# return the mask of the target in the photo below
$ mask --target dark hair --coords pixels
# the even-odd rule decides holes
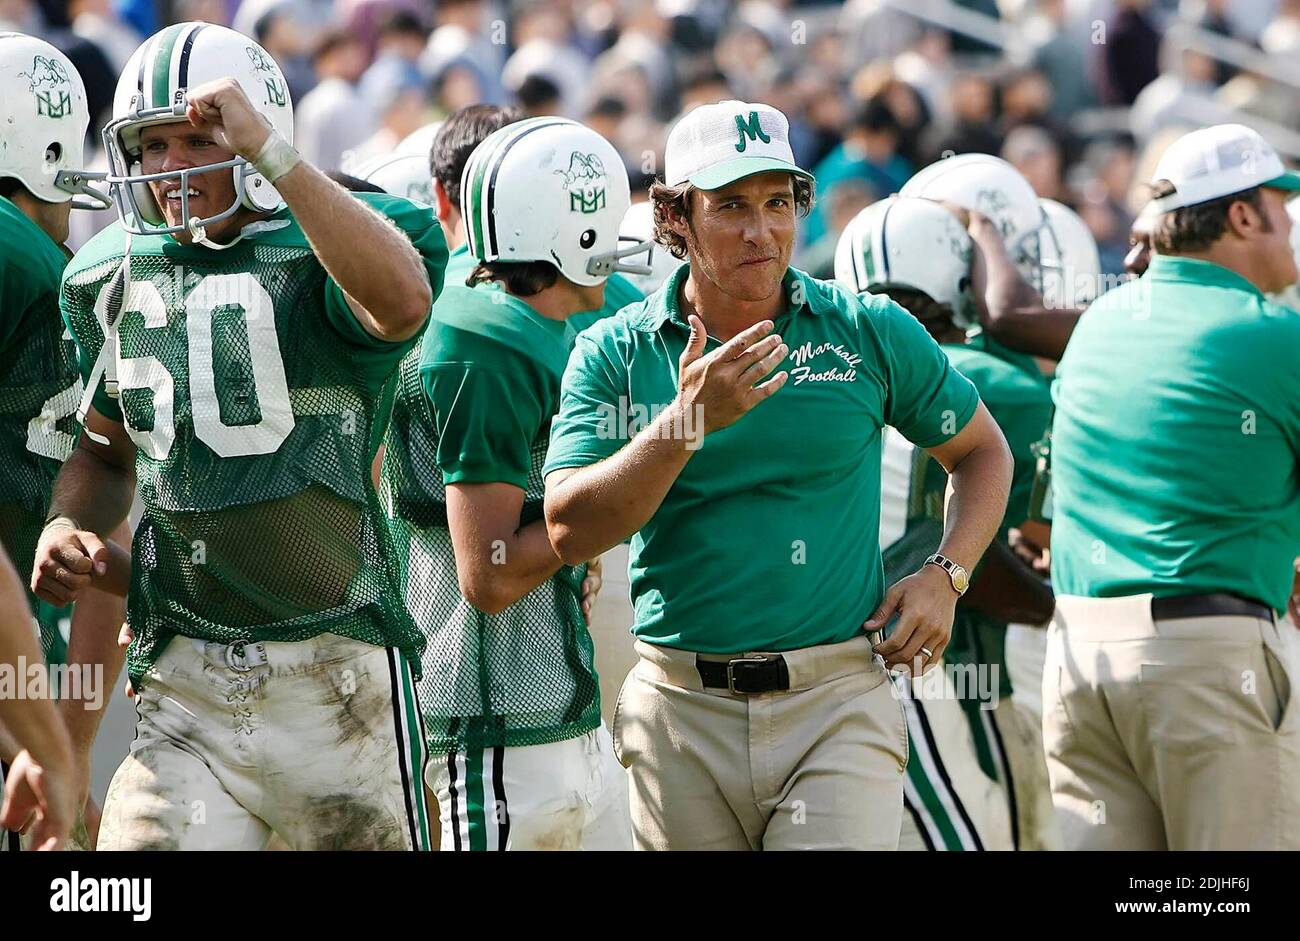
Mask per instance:
[[[326,175],[332,180],[351,192],[386,193],[387,191],[375,184],[361,179],[341,171],[327,171]]]
[[[359,43],[358,39],[349,31],[339,28],[332,28],[322,33],[312,51],[312,64],[318,64],[321,59],[336,51],[349,45]]]
[[[901,124],[886,103],[880,97],[873,97],[861,105],[855,114],[851,125],[853,129],[874,133],[888,132],[900,137],[903,130]]]
[[[559,278],[559,270],[549,261],[513,262],[479,262],[467,277],[465,283],[467,287],[491,281],[500,281],[510,294],[523,297],[531,296],[554,285]]]
[[[0,177],[0,196],[11,201],[17,193],[27,191],[25,186],[19,179],[12,177]]]
[[[682,84],[683,93],[714,85],[719,85],[730,90],[730,83],[726,75],[711,62],[706,60],[689,71]]]
[[[592,105],[588,112],[588,118],[595,117],[608,117],[621,120],[626,114],[628,109],[625,102],[615,96],[602,96]]]
[[[1160,254],[1179,254],[1207,249],[1227,232],[1229,208],[1234,202],[1245,202],[1259,212],[1263,220],[1264,231],[1270,231],[1271,223],[1264,212],[1262,197],[1259,186],[1233,194],[1160,214],[1152,225],[1151,242],[1153,250]],[[1177,190],[1167,181],[1159,181],[1150,188],[1154,199],[1173,194]]]
[[[498,129],[521,119],[522,115],[518,109],[487,104],[476,104],[458,110],[448,117],[440,127],[431,146],[430,167],[433,178],[441,183],[453,205],[459,212],[461,176],[472,152],[479,144]]]
[[[697,189],[689,183],[671,187],[656,181],[650,188],[650,197],[653,207],[653,236],[655,241],[666,248],[675,258],[684,259],[687,255],[687,241],[670,226],[670,217],[677,216],[686,219],[689,226],[689,195]],[[791,174],[796,212],[800,216],[807,216],[816,199],[814,182],[802,176]]]
[[[380,37],[388,35],[417,35],[422,39],[428,37],[429,31],[419,17],[409,10],[398,9],[383,17],[379,23],[377,32]]]
[[[545,104],[559,99],[560,95],[559,87],[551,80],[541,75],[533,74],[524,79],[517,93],[520,104],[526,109],[533,109]]]

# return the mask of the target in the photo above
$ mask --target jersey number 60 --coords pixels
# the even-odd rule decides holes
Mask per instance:
[[[187,295],[184,302],[190,401],[196,437],[223,458],[271,453],[278,449],[295,425],[276,329],[273,302],[267,290],[249,273],[204,276]],[[222,422],[213,365],[212,325],[214,310],[241,309],[248,336],[248,349],[261,419],[254,424],[228,425]],[[153,395],[154,427],[143,431],[124,421],[129,436],[144,453],[156,460],[166,460],[175,438],[174,378],[155,356],[122,357],[119,350],[117,364],[118,389],[150,389]],[[137,312],[143,316],[145,329],[167,327],[167,308],[155,284],[147,280],[132,282],[128,306],[122,313]],[[96,313],[103,322],[101,306],[106,300],[106,287],[97,298]]]

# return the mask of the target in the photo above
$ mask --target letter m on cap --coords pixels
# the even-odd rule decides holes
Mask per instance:
[[[762,130],[757,111],[750,111],[747,121],[740,114],[735,115],[735,122],[740,136],[734,148],[739,152],[745,152],[747,145],[747,140],[760,140],[764,143],[771,143],[770,137]]]

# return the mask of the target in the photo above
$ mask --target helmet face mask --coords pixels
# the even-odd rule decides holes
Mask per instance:
[[[252,40],[224,27],[201,23],[182,23],[168,27],[151,37],[132,55],[121,75],[114,98],[113,116],[101,133],[110,168],[107,178],[124,229],[135,236],[188,233],[197,241],[206,241],[206,229],[231,217],[242,207],[255,212],[276,211],[284,202],[268,181],[245,159],[236,155],[210,164],[150,174],[142,173],[141,133],[144,128],[160,124],[189,123],[186,114],[188,89],[222,77],[234,77],[259,114],[284,138],[292,143],[293,123],[292,107],[284,77],[271,57]],[[234,195],[230,205],[199,219],[190,213],[188,190],[192,176],[232,170]],[[149,184],[174,180],[180,186],[182,223],[170,225]]]
[[[612,144],[584,125],[563,118],[543,117],[512,123],[496,131],[476,147],[465,166],[461,182],[461,208],[471,253],[481,262],[551,262],[568,281],[587,288],[599,285],[615,272],[644,275],[649,273],[650,241],[622,236],[619,229],[630,203],[629,185],[622,161]],[[624,260],[645,254],[644,265]]]
[[[0,149],[0,177],[16,178],[33,197],[48,203],[70,203],[75,209],[107,209],[112,205],[108,197],[90,184],[105,178],[105,174],[84,169],[84,138],[90,120],[84,83],[68,57],[47,42],[22,33],[0,32],[0,127],[4,128],[5,146]]]

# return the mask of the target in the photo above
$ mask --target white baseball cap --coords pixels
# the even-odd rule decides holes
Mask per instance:
[[[1300,190],[1300,174],[1286,170],[1276,150],[1255,130],[1240,124],[1220,124],[1190,132],[1171,144],[1158,162],[1152,182],[1167,181],[1174,186],[1176,192],[1150,201],[1154,211],[1161,213],[1206,202],[1261,186],[1291,191]]]
[[[796,166],[789,142],[787,119],[780,111],[765,104],[754,104],[731,100],[696,107],[681,117],[674,125],[668,137],[665,156],[665,183],[672,187],[688,182],[700,189],[713,190],[754,174],[771,171],[785,171],[813,180],[813,174]]]

